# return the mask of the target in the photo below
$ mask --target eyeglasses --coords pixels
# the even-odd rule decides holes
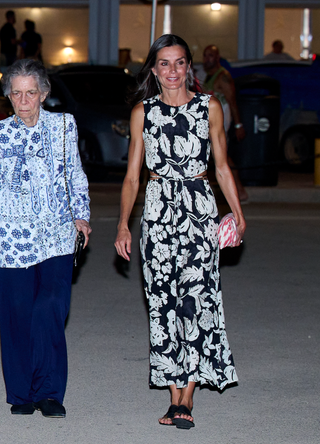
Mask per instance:
[[[30,90],[25,93],[25,94],[28,98],[33,99],[34,99],[41,93],[37,90]],[[19,99],[22,97],[23,93],[22,91],[11,91],[11,93],[10,94],[13,99]]]

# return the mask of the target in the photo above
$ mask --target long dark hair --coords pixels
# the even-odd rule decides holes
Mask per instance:
[[[162,49],[166,47],[176,46],[177,45],[182,47],[185,51],[188,65],[190,63],[190,68],[188,72],[187,79],[191,90],[194,82],[192,55],[186,42],[181,37],[171,34],[165,34],[158,38],[153,44],[150,49],[146,60],[141,70],[136,77],[137,83],[137,87],[128,98],[129,104],[133,106],[146,99],[154,96],[159,93],[155,78],[152,72],[152,68],[155,66],[158,52]]]

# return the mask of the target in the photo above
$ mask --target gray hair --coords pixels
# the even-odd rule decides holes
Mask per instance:
[[[30,59],[23,59],[15,62],[10,66],[6,70],[1,80],[4,95],[7,96],[11,93],[11,83],[13,78],[20,76],[27,77],[31,76],[34,77],[38,84],[39,89],[42,94],[45,93],[49,95],[51,90],[51,86],[48,75],[45,68],[41,62]]]

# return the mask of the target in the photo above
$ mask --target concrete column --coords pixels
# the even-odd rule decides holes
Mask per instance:
[[[118,64],[118,44],[119,22],[119,8],[120,0],[89,0],[89,63],[103,65],[103,64],[116,65]]]
[[[264,22],[265,0],[239,0],[238,41],[238,59],[254,59],[263,57],[264,49]]]

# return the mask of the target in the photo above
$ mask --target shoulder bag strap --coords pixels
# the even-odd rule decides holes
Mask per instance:
[[[64,128],[63,135],[63,152],[64,170],[65,188],[68,202],[68,206],[71,216],[73,223],[77,231],[78,231],[71,208],[70,197],[69,191],[67,183],[67,176],[66,157],[66,149],[65,145],[66,137],[66,122],[65,113],[63,113],[63,130]]]

